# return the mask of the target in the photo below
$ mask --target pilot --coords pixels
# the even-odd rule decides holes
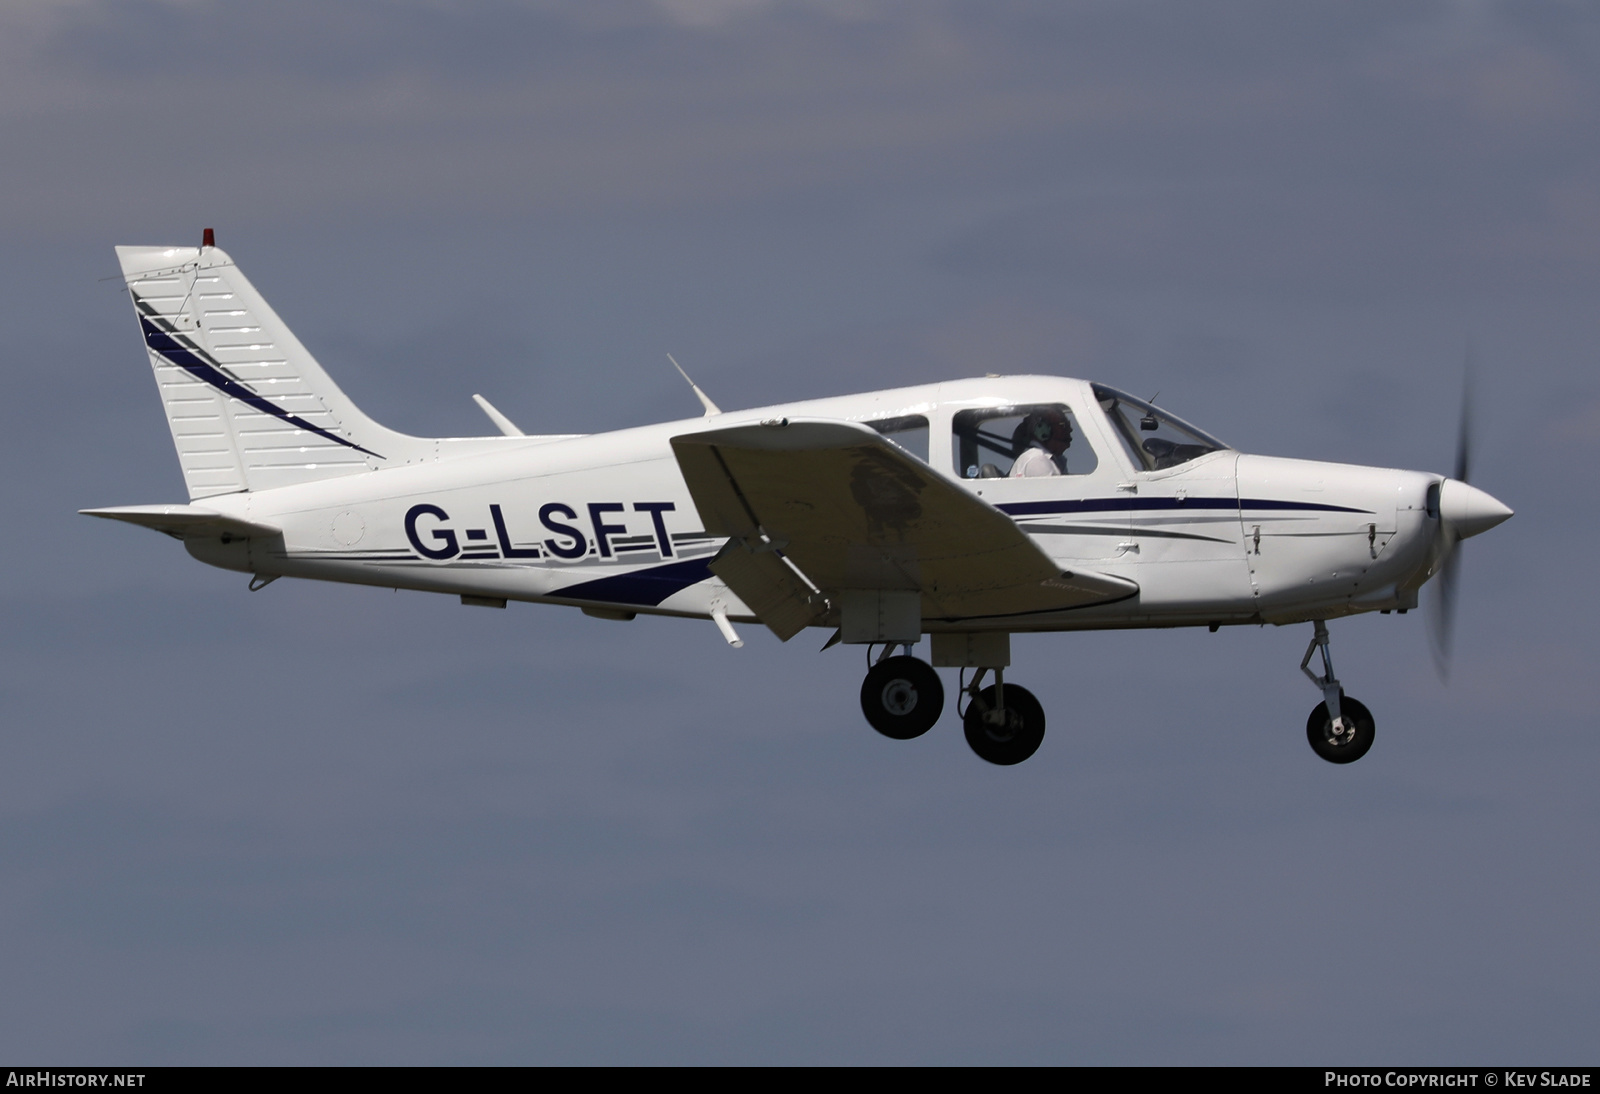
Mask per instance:
[[[1013,436],[1013,447],[1016,457],[1009,477],[1032,477],[1061,475],[1067,473],[1065,451],[1072,442],[1072,429],[1070,421],[1062,411],[1052,408],[1042,408],[1030,412],[1018,426]]]

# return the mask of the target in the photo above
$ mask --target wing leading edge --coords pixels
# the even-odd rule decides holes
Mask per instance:
[[[782,639],[827,618],[831,600],[846,590],[919,591],[924,619],[950,622],[1056,611],[1125,598],[1137,592],[1136,583],[1104,575],[1063,572],[1008,516],[951,482],[868,427],[843,421],[781,419],[773,422],[681,435],[670,442],[706,530],[732,539],[710,568]]]

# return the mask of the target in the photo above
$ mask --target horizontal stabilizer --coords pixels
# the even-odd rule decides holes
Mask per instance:
[[[1048,612],[1125,598],[1137,592],[1136,583],[1104,575],[1065,574],[1012,519],[865,426],[847,422],[787,420],[681,435],[670,442],[706,530],[736,538],[751,552],[777,551],[829,597],[847,589],[920,591],[924,619],[952,620]]]
[[[212,537],[227,534],[241,538],[270,537],[281,534],[281,529],[270,525],[249,521],[197,506],[174,504],[112,507],[78,510],[81,514],[122,521],[147,527],[181,539],[187,537]]]

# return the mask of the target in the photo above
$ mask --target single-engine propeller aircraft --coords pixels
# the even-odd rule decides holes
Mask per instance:
[[[1334,764],[1358,760],[1373,744],[1374,718],[1334,676],[1326,620],[1369,611],[1406,613],[1435,574],[1450,594],[1458,542],[1503,522],[1513,511],[1467,482],[1465,431],[1455,476],[1242,454],[1163,409],[1103,384],[1046,376],[992,376],[723,413],[696,386],[704,417],[592,435],[527,435],[478,395],[500,436],[424,439],[387,430],[354,406],[206,231],[202,246],[116,248],[189,490],[189,503],[82,510],[171,534],[199,561],[252,575],[251,590],[284,576],[455,594],[464,604],[503,608],[510,600],[572,606],[600,619],[629,620],[642,613],[711,620],[736,648],[735,623],[761,623],[783,641],[816,626],[837,642],[865,645],[871,666],[859,696],[868,723],[890,738],[914,739],[936,724],[946,700],[937,666],[957,668],[966,740],[982,759],[1017,764],[1040,747],[1046,716],[1032,693],[1005,678],[1012,634],[1061,630],[1310,623],[1314,632],[1300,665],[1322,696],[1306,723],[1312,750]],[[928,636],[929,660],[910,654]]]

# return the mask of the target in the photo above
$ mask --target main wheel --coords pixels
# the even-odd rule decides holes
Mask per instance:
[[[1032,693],[1019,685],[1007,684],[1003,687],[1005,704],[1002,720],[989,717],[996,707],[995,686],[984,688],[969,702],[964,718],[964,732],[968,744],[980,758],[998,765],[1014,765],[1031,757],[1039,748],[1045,732],[1045,717],[1042,707]]]
[[[1321,759],[1337,764],[1351,763],[1365,755],[1373,744],[1375,733],[1375,722],[1367,708],[1358,701],[1341,694],[1340,705],[1346,732],[1341,735],[1334,733],[1332,721],[1325,702],[1317,705],[1307,719],[1307,737],[1311,747]]]
[[[943,685],[936,671],[928,664],[914,657],[902,655],[886,659],[873,666],[862,684],[860,696],[863,713],[872,727],[885,736],[900,740],[916,738],[932,727],[940,717],[944,701]]]

